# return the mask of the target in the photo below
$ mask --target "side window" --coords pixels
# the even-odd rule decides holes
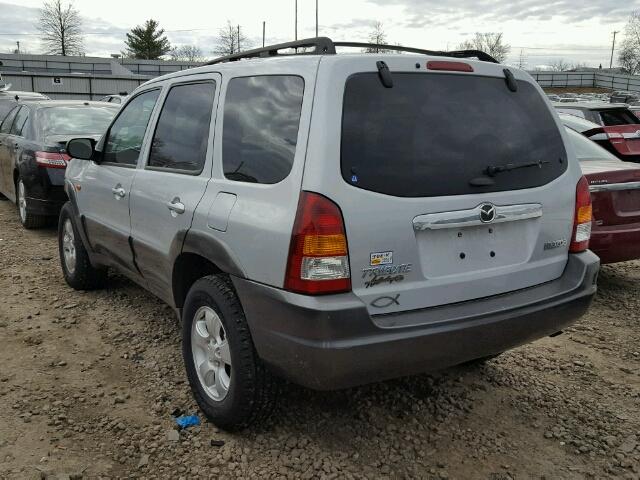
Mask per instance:
[[[12,127],[10,132],[12,135],[21,136],[26,132],[25,126],[29,118],[29,112],[28,108],[23,106],[19,111],[16,116]]]
[[[125,107],[110,128],[103,152],[103,162],[127,165],[136,165],[141,151],[142,144],[149,120],[159,94],[161,90],[153,90],[140,94]]]
[[[13,122],[14,119],[17,113],[20,108],[20,106],[15,106],[9,113],[5,118],[0,126],[0,133],[8,134],[10,132]]]
[[[192,172],[200,172],[204,165],[207,149],[209,133],[215,90],[215,83],[208,82],[173,86],[167,96],[161,111],[152,142],[148,162],[148,167],[177,169]]]
[[[301,77],[277,75],[236,78],[231,80],[227,89],[224,111],[223,142],[222,148],[224,176],[231,180],[267,184],[274,184],[286,178],[291,170],[295,154],[304,88],[304,81]]]

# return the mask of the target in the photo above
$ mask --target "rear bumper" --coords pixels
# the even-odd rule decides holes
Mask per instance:
[[[42,195],[43,198],[38,198],[38,196],[31,196],[32,192],[28,190],[29,194],[26,199],[28,212],[36,215],[51,216],[57,216],[65,202],[67,201],[67,197],[62,186],[51,186],[47,189],[46,194]],[[37,192],[39,195],[41,192]]]
[[[275,372],[294,382],[310,388],[325,390],[338,389],[451,366],[470,360],[497,353],[554,333],[573,323],[586,311],[595,292],[599,261],[592,252],[571,254],[563,276],[549,283],[496,297],[407,313],[415,327],[383,328],[376,326],[362,301],[352,293],[337,295],[314,297],[296,294],[235,277],[233,281],[243,306],[258,354]],[[423,317],[422,325],[415,325],[416,317]]]
[[[590,249],[599,256],[602,264],[606,264],[639,259],[640,257],[640,224],[606,227],[599,227],[593,230],[590,241]]]

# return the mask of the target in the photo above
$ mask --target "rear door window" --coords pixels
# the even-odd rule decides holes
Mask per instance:
[[[296,148],[305,81],[297,76],[273,75],[235,78],[230,81],[227,91],[224,110],[223,133],[223,167],[225,177],[231,180],[254,183],[271,184],[279,182],[288,176],[293,164]]]
[[[203,167],[206,155],[215,90],[215,84],[211,82],[173,86],[169,92],[162,108],[152,143],[148,163],[148,167],[184,170],[193,173],[199,173]]]
[[[561,135],[547,104],[535,87],[527,82],[518,81],[518,92],[510,92],[502,78],[446,74],[393,73],[393,88],[384,88],[376,72],[351,75],[346,84],[343,111],[341,149],[341,169],[344,180],[356,187],[399,197],[424,197],[468,194],[531,188],[546,184],[561,175],[567,168],[566,153]],[[472,186],[469,181],[486,176],[487,167],[545,161],[541,167],[531,167],[502,172],[489,179],[494,183],[484,186]]]

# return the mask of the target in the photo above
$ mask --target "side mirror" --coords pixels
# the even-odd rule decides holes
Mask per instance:
[[[66,148],[68,155],[74,158],[84,160],[91,160],[94,156],[95,146],[95,142],[93,139],[81,138],[77,138],[68,141]]]

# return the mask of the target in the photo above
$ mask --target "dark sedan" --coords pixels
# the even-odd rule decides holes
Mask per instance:
[[[27,102],[18,104],[5,116],[0,125],[0,193],[17,204],[20,221],[25,228],[36,228],[44,226],[51,217],[55,217],[66,200],[64,189],[64,176],[66,165],[70,158],[65,151],[66,143],[70,138],[79,137],[100,138],[117,112],[119,107],[107,103],[53,100]]]

